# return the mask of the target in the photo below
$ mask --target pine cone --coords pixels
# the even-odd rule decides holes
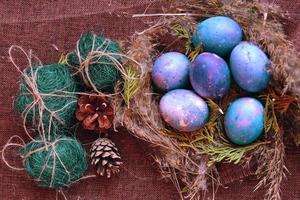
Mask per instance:
[[[88,96],[84,95],[79,98],[78,102],[78,106],[79,106],[76,112],[76,118],[81,122],[84,129],[91,130],[102,133],[107,133],[108,131],[112,126],[114,118],[114,114],[113,109],[110,105],[107,100],[101,97],[97,96]]]
[[[92,165],[98,166],[98,168],[97,173],[103,177],[106,173],[107,178],[110,178],[112,174],[114,174],[119,173],[120,169],[120,167],[123,163],[121,162],[121,158],[117,148],[116,148],[114,143],[110,140],[106,138],[98,138],[92,145],[90,152],[91,153]]]

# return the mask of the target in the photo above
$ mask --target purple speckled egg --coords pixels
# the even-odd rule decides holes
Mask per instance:
[[[205,101],[195,93],[193,91],[182,89],[177,89],[171,91],[167,93],[161,98],[159,108],[160,108],[160,112],[164,121],[168,123],[173,128],[183,132],[188,132],[195,131],[201,128],[206,122],[208,118],[209,114],[209,110],[207,105]]]
[[[187,56],[181,53],[177,52],[170,52],[163,54],[158,58],[156,60],[153,67],[152,72],[152,79],[154,84],[160,89],[164,91],[169,91],[175,89],[179,89],[184,88],[189,85],[189,74],[190,62]]]
[[[252,43],[248,42],[242,42],[234,48],[231,54],[230,59],[230,66],[232,73],[233,77],[239,86],[245,90],[249,92],[257,92],[261,91],[267,87],[269,83],[270,79],[269,66],[270,62],[266,54],[256,45]]]
[[[197,25],[196,30],[193,35],[193,43],[195,47],[201,44],[204,46],[204,51],[215,53],[222,57],[229,56],[233,48],[241,42],[243,35],[242,30],[240,26],[237,22],[230,18],[225,16],[214,16],[216,17],[211,17],[201,22]]]
[[[202,97],[213,98],[217,99],[223,96],[227,93],[230,88],[231,81],[230,72],[227,64],[222,58],[215,54],[211,53],[203,53],[198,55],[195,60],[192,64],[190,71],[190,80],[194,90]]]
[[[245,98],[240,98],[236,100],[231,104],[226,112],[225,117],[224,123],[226,132],[229,139],[234,143],[238,145],[245,145],[253,143],[256,140],[262,135],[264,127],[264,108],[262,104],[257,99],[248,97],[243,97]]]

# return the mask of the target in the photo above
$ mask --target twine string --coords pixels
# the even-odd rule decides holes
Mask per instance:
[[[24,140],[19,136],[17,135],[13,135],[15,136],[11,136],[10,138],[4,146],[1,151],[1,157],[3,161],[6,165],[7,166],[11,169],[15,170],[20,171],[24,170],[24,168],[20,168],[18,167],[12,166],[6,158],[6,150],[8,150],[8,148],[13,147],[17,147],[22,149],[24,148],[26,144]],[[13,142],[13,140],[19,140],[19,142]]]
[[[61,196],[62,196],[64,200],[68,200],[62,189],[57,189],[56,192],[56,200],[58,200],[58,195],[61,194]]]

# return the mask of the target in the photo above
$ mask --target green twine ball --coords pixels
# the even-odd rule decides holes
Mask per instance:
[[[98,91],[105,92],[113,92],[117,81],[121,78],[119,71],[113,62],[112,59],[104,55],[103,56],[97,55],[92,60],[88,66],[88,75],[90,78],[90,82],[96,87]],[[108,53],[120,53],[121,50],[118,44],[115,42],[102,36],[96,35],[92,33],[85,33],[80,39],[77,46],[76,50],[68,55],[67,59],[67,63],[79,70],[80,65],[88,56],[90,52],[96,51],[100,51]],[[117,55],[110,55],[120,62],[121,61],[121,57]],[[78,75],[81,74],[81,78],[87,80],[87,74],[77,73]],[[91,88],[91,84],[84,83],[87,87]],[[81,62],[79,60],[78,54],[82,58]]]
[[[26,121],[28,123],[43,132],[49,132],[50,129],[52,134],[62,133],[66,133],[68,129],[72,124],[74,120],[74,115],[77,105],[78,96],[73,93],[77,91],[77,85],[69,70],[65,65],[57,64],[49,64],[51,65],[35,66],[25,69],[23,77],[21,81],[20,88],[15,100],[15,109],[22,114]],[[37,101],[36,95],[33,96],[34,88],[38,89],[34,91],[39,94],[42,100]],[[29,78],[31,82],[27,82]],[[30,83],[34,83],[34,87]]]
[[[42,186],[52,188],[58,188],[68,186],[77,181],[83,176],[86,171],[88,166],[87,162],[86,153],[82,146],[76,139],[66,136],[62,136],[55,139],[53,138],[49,141],[45,143],[45,141],[38,139],[27,144],[24,148],[21,153],[24,158],[24,166],[26,171]]]

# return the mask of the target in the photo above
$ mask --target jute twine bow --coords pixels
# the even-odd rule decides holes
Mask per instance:
[[[80,64],[79,68],[76,68],[67,62],[65,63],[69,66],[76,69],[77,71],[73,74],[75,75],[80,74],[81,77],[84,83],[91,88],[102,97],[110,97],[114,96],[119,95],[122,93],[122,89],[121,91],[116,91],[115,89],[115,93],[111,94],[104,93],[98,90],[96,86],[91,79],[89,72],[89,69],[91,65],[96,64],[102,64],[106,65],[107,64],[111,64],[111,63],[101,62],[101,58],[105,57],[109,59],[112,63],[113,66],[120,72],[124,79],[137,79],[137,78],[129,76],[128,75],[125,67],[124,66],[116,57],[120,57],[124,60],[125,64],[127,62],[133,62],[136,66],[140,66],[140,64],[134,59],[124,54],[120,53],[115,53],[107,51],[107,49],[109,46],[111,42],[109,39],[105,39],[103,43],[98,47],[96,49],[95,44],[96,40],[96,36],[97,35],[93,34],[93,41],[91,50],[88,54],[86,58],[84,58],[81,54],[79,46],[80,40],[77,41],[76,48],[76,53]],[[140,67],[138,68],[141,70],[144,68]],[[65,57],[68,57],[69,53],[68,55]]]

